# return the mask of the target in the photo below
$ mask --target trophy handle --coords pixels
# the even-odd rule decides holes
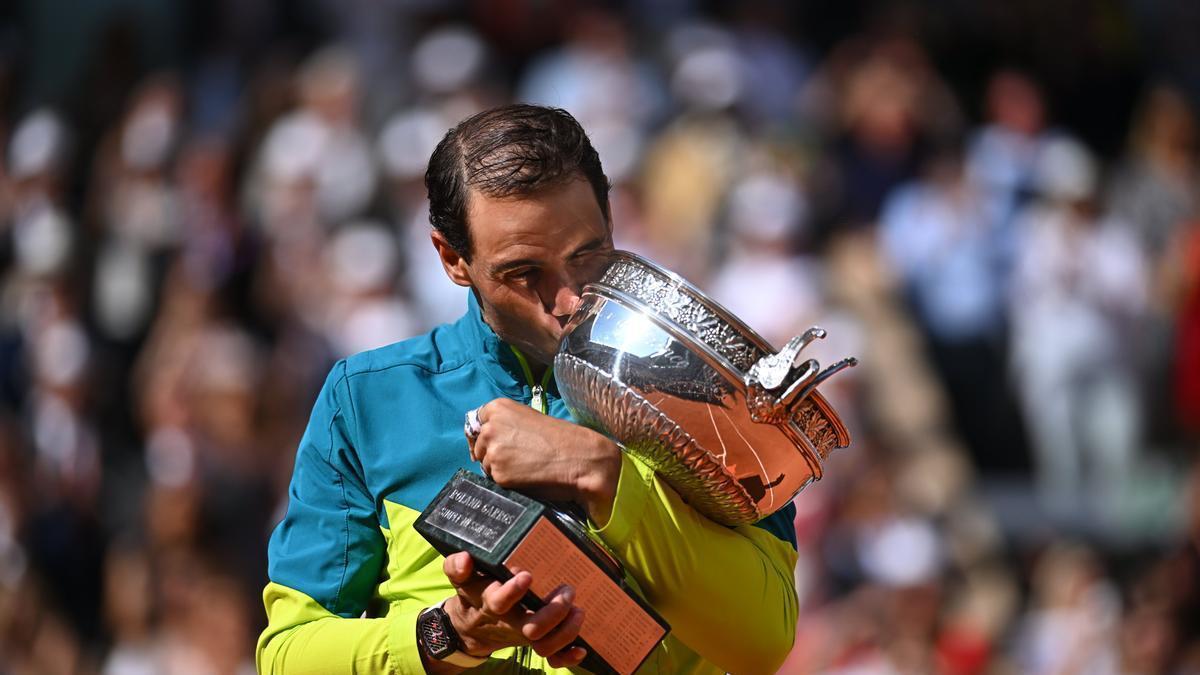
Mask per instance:
[[[816,339],[824,339],[827,334],[824,329],[815,326],[810,328],[803,333],[792,338],[779,353],[767,355],[755,363],[750,369],[748,379],[769,390],[777,389],[784,383],[797,367],[801,351]],[[809,363],[816,364],[811,360],[804,364],[806,368]]]
[[[854,357],[849,357],[834,364],[807,381],[799,380],[791,386],[781,399],[781,404],[790,410],[797,404],[805,399],[820,384],[835,374],[847,368],[857,366],[858,360]]]
[[[823,371],[816,359],[809,359],[800,363],[800,352],[816,339],[822,339],[827,335],[825,330],[815,326],[792,338],[780,352],[763,357],[752,366],[746,377],[747,393],[747,405],[755,422],[779,424],[790,419],[795,408],[823,382],[841,370],[858,364],[857,358],[851,357],[838,362]],[[785,382],[791,382],[782,393],[775,393]]]

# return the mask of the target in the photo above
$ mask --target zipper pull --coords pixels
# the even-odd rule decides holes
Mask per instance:
[[[542,385],[532,385],[532,392],[531,407],[546,415],[546,410],[544,396],[544,391]]]

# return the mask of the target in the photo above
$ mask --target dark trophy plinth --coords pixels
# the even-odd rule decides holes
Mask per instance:
[[[575,604],[587,612],[577,643],[589,652],[581,667],[596,673],[632,674],[670,630],[668,623],[624,584],[617,567],[591,539],[551,506],[502,487],[485,477],[460,469],[416,520],[415,529],[445,556],[462,550],[472,554],[477,569],[504,582],[519,569],[532,573],[533,585],[522,602],[533,611],[543,606],[545,598],[563,584],[570,584],[576,591]]]

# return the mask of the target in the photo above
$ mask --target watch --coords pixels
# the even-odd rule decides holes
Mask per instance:
[[[470,668],[483,664],[487,658],[473,656],[462,651],[462,642],[448,615],[442,607],[439,605],[422,610],[417,619],[417,638],[419,646],[428,658],[464,668]]]

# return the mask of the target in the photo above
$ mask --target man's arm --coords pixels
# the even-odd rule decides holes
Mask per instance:
[[[798,556],[792,542],[778,536],[782,534],[794,540],[794,507],[787,507],[759,524],[731,528],[716,524],[687,504],[643,462],[623,453],[620,477],[609,520],[594,531],[615,551],[647,599],[668,620],[676,637],[718,667],[733,673],[774,673],[783,662],[794,643],[798,606],[793,571]]]
[[[498,483],[550,499],[572,499],[586,506],[592,521],[604,525],[594,529],[624,563],[648,601],[670,622],[673,634],[694,651],[726,671],[736,673],[774,672],[786,657],[794,641],[798,604],[793,575],[797,555],[794,546],[793,509],[790,505],[755,526],[727,527],[718,525],[690,507],[645,464],[620,451],[612,441],[586,428],[542,415],[528,407],[501,398],[486,405],[478,411],[482,427],[471,451]]]
[[[424,607],[422,603],[394,602],[386,618],[360,618],[370,603],[384,567],[386,544],[356,449],[356,418],[346,382],[344,363],[336,364],[317,400],[298,451],[285,516],[272,535],[269,548],[269,582],[263,594],[269,624],[257,643],[256,658],[259,673],[448,673],[460,670],[448,664],[424,661],[416,640],[416,619]],[[546,667],[575,665],[583,656],[580,650],[563,649],[577,635],[580,617],[573,615],[569,597],[561,598],[535,613],[512,607],[528,587],[529,579],[506,600],[502,589],[521,585],[520,575],[506,584],[474,580],[468,567],[462,579],[447,572],[447,604],[459,632],[471,651],[479,655],[513,645],[530,644],[534,652],[546,657]],[[509,613],[513,614],[501,627],[488,619]],[[478,611],[487,603],[493,612],[490,616]]]
[[[344,363],[336,364],[319,395],[297,453],[286,515],[272,534],[269,549],[269,583],[263,593],[269,625],[257,641],[256,662],[260,673],[424,672],[415,641],[416,611],[393,611],[384,619],[360,619],[369,603],[383,564],[385,543],[354,445],[354,411],[349,402]]]
[[[390,633],[403,631],[392,623],[410,623],[415,631],[415,613],[410,617],[391,616],[377,619],[347,619],[331,613],[319,603],[300,591],[271,582],[263,592],[270,624],[259,638],[256,656],[258,673],[423,673],[418,660],[416,664],[398,664],[394,670],[390,667],[391,650],[389,645]]]

